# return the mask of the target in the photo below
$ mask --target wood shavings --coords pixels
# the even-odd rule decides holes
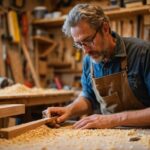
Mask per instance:
[[[149,150],[150,148],[150,135],[141,133],[137,130],[131,129],[130,130],[124,129],[126,130],[120,129],[96,129],[92,130],[90,129],[82,130],[78,130],[72,129],[72,126],[61,127],[61,128],[56,129],[48,128],[48,127],[44,125],[42,126],[37,128],[10,140],[2,139],[0,139],[0,149],[3,150],[9,150],[13,149],[22,150],[30,149],[35,150],[61,150],[59,149],[72,150],[128,150],[126,149],[133,150]],[[141,139],[138,141],[130,143],[129,139],[131,137],[135,137],[140,135]],[[146,130],[145,133],[147,133]]]
[[[35,88],[37,87],[32,88],[28,88],[27,86],[17,83],[17,84],[7,87],[3,89],[0,89],[0,98],[4,96],[8,97],[9,96],[15,96],[19,95],[17,96],[21,95],[19,96],[36,95],[40,95],[53,94],[57,94],[59,91],[59,94],[62,93],[66,92],[65,93],[69,92],[68,93],[72,92],[73,94],[73,91],[69,90],[68,91],[66,90],[49,89]]]

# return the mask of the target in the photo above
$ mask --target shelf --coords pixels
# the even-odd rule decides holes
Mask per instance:
[[[46,37],[38,36],[33,36],[32,38],[33,40],[38,42],[42,44],[53,44],[54,42],[54,41]]]
[[[61,69],[64,68],[70,68],[71,67],[71,63],[65,62],[52,62],[48,64],[48,67],[52,67]]]
[[[65,18],[65,16],[61,17],[60,17],[56,19],[57,18],[53,19],[42,19],[34,20],[32,23],[32,25],[40,27],[57,27],[61,26],[64,22]]]
[[[111,10],[109,10],[105,11],[105,14],[108,15],[109,18],[111,19],[122,18],[124,16],[128,17],[129,16],[135,15],[146,14],[150,14],[150,5],[144,5],[139,7],[125,8],[119,8]],[[32,24],[35,26],[44,28],[45,27],[58,27],[63,25],[65,18],[65,16],[55,19],[41,19],[33,21]]]
[[[128,17],[134,15],[149,14],[150,14],[150,5],[144,5],[140,7],[125,8],[120,8],[115,10],[109,11],[105,11],[105,13],[108,17],[109,16],[110,19],[122,18],[123,16]]]
[[[64,69],[60,70],[59,68],[58,70],[56,69],[53,71],[56,73],[63,74],[67,73],[65,74],[81,74],[82,72],[82,70],[76,70]]]

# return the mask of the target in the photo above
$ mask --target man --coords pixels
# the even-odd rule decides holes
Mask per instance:
[[[95,6],[91,4],[78,4],[70,11],[63,26],[63,32],[67,35],[73,38],[75,47],[84,51],[85,55],[83,62],[83,71],[81,80],[82,84],[82,92],[74,102],[65,107],[49,107],[42,113],[46,117],[56,114],[59,116],[57,120],[58,124],[73,116],[79,116],[85,114],[90,115],[78,121],[74,125],[74,129],[99,128],[111,128],[119,126],[150,126],[150,43],[136,38],[125,38],[121,37],[116,33],[111,31],[108,17],[107,17],[99,6]],[[95,110],[99,110],[99,112],[94,112]]]

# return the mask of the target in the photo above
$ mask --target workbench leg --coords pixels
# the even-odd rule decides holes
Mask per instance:
[[[23,116],[22,121],[22,123],[26,123],[27,122],[32,121],[32,117],[31,112],[32,112],[30,107],[27,107],[25,108],[26,112]]]
[[[4,128],[14,126],[16,125],[16,118],[8,117],[4,118],[1,118],[0,121],[0,128]]]

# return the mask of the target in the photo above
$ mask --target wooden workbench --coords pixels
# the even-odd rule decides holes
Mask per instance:
[[[63,127],[56,129],[48,128],[48,127],[44,125],[37,128],[33,130],[31,130],[19,136],[9,140],[4,139],[0,139],[0,149],[5,150],[11,149],[24,150],[28,149],[29,150],[83,150],[150,150],[150,130],[148,129],[96,129],[82,130],[78,130],[72,129],[72,126]]]
[[[31,89],[27,87],[26,87],[23,85],[17,84],[13,86],[5,89],[1,89],[0,92],[0,105],[3,104],[25,104],[25,114],[20,116],[24,122],[32,121],[32,113],[36,113],[33,111],[38,111],[40,117],[42,113],[41,112],[46,108],[55,104],[59,105],[63,105],[71,101],[74,95],[74,91],[68,90],[63,90],[45,89]],[[36,107],[39,106],[38,108]],[[33,107],[34,105],[34,109]],[[40,107],[42,108],[39,108]]]
[[[74,92],[73,91],[61,90],[54,90],[49,93],[45,94],[28,94],[14,95],[12,92],[12,95],[6,95],[0,96],[0,104],[25,104],[25,106],[34,106],[48,104],[62,103],[70,101],[74,94]]]

